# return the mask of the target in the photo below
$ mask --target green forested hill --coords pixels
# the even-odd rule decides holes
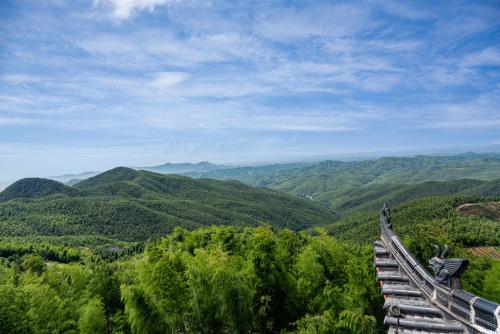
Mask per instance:
[[[29,198],[36,198],[53,195],[55,194],[74,195],[78,194],[78,190],[65,185],[59,182],[42,178],[26,178],[18,181],[9,186],[0,193],[0,201],[4,201],[12,199]]]
[[[345,192],[362,187],[376,186],[382,184],[404,184],[431,181],[445,181],[461,179],[493,180],[500,179],[500,154],[496,153],[488,154],[467,153],[453,156],[417,156],[412,158],[402,157],[390,157],[373,160],[343,162],[337,161],[325,161],[320,163],[308,165],[297,165],[291,164],[254,167],[245,167],[202,173],[192,173],[196,177],[207,177],[221,179],[236,179],[251,185],[264,186],[315,199],[332,203]]]
[[[96,235],[130,241],[162,236],[178,226],[190,229],[214,224],[219,225],[255,226],[264,223],[277,227],[285,227],[295,230],[333,222],[336,217],[332,212],[313,202],[272,190],[255,188],[236,181],[222,181],[203,179],[198,180],[176,175],[165,175],[119,167],[86,180],[72,187],[65,186],[54,181],[46,180],[44,184],[49,184],[59,191],[38,192],[36,197],[19,192],[13,198],[13,189],[6,189],[2,194],[5,199],[0,202],[0,236],[27,236],[48,235],[52,236],[83,235]],[[29,181],[21,180],[20,185]]]

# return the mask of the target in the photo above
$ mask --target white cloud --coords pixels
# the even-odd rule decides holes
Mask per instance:
[[[152,86],[157,89],[162,90],[174,87],[185,81],[189,76],[187,73],[179,72],[158,72],[153,74]]]
[[[179,2],[179,0],[96,0],[96,4],[104,3],[112,7],[112,13],[115,18],[121,20],[128,18],[136,12],[146,10],[153,11],[156,7],[173,3]]]

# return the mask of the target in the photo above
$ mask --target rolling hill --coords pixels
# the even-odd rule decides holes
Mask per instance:
[[[251,187],[237,181],[221,181],[205,179],[193,179],[188,177],[175,175],[165,175],[119,167],[90,178],[71,187],[55,181],[40,179],[24,179],[17,182],[0,194],[0,236],[74,236],[83,235],[108,237],[126,241],[137,241],[164,235],[178,226],[190,229],[203,226],[216,225],[255,226],[264,223],[277,227],[285,227],[295,230],[330,223],[336,219],[336,215],[329,210],[314,202],[272,190]]]

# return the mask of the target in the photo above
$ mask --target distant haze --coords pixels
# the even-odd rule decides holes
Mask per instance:
[[[349,154],[341,156],[316,156],[308,158],[287,159],[264,162],[242,163],[214,164],[206,161],[194,163],[187,162],[179,163],[174,163],[168,162],[158,165],[134,167],[135,166],[128,166],[137,170],[145,170],[165,174],[182,174],[192,176],[212,177],[210,172],[215,172],[215,176],[221,171],[230,170],[239,167],[278,166],[287,168],[287,164],[294,168],[302,166],[314,165],[326,160],[343,161],[349,161],[376,160],[385,157],[412,157],[418,154],[403,154],[400,152],[393,152],[393,154],[379,154],[373,153],[353,154]],[[29,177],[43,177],[71,185],[98,174],[110,168],[104,168],[100,171],[86,171],[78,173],[71,173],[59,175],[45,175],[41,174],[29,175]],[[485,153],[477,150],[478,153],[470,152],[467,153],[461,152],[457,155],[455,149],[450,149],[446,151],[438,153],[428,153],[422,155],[434,156],[460,156],[481,154],[485,157],[489,155],[498,156],[500,153],[496,153],[486,150]],[[10,180],[0,180],[0,191],[4,189],[18,179],[12,179]],[[115,164],[111,168],[119,166],[119,164]],[[488,147],[492,149],[495,147]]]

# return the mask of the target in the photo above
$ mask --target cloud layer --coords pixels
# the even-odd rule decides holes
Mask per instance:
[[[0,6],[1,71],[0,80],[0,144],[21,146],[35,157],[39,144],[58,149],[50,152],[72,151],[86,157],[92,152],[97,163],[105,147],[114,147],[118,153],[131,146],[130,160],[141,166],[145,157],[153,162],[190,160],[237,161],[284,159],[288,157],[370,151],[374,143],[385,149],[426,148],[474,143],[482,145],[498,142],[500,130],[500,38],[499,34],[500,8],[497,3],[454,2],[454,6],[432,2],[373,1],[345,2],[339,1],[289,2],[166,0],[84,0],[72,2],[3,2]],[[117,165],[124,160],[124,154],[106,152]],[[55,167],[66,163],[62,155],[54,153]],[[19,156],[9,155],[9,166],[14,166]]]

